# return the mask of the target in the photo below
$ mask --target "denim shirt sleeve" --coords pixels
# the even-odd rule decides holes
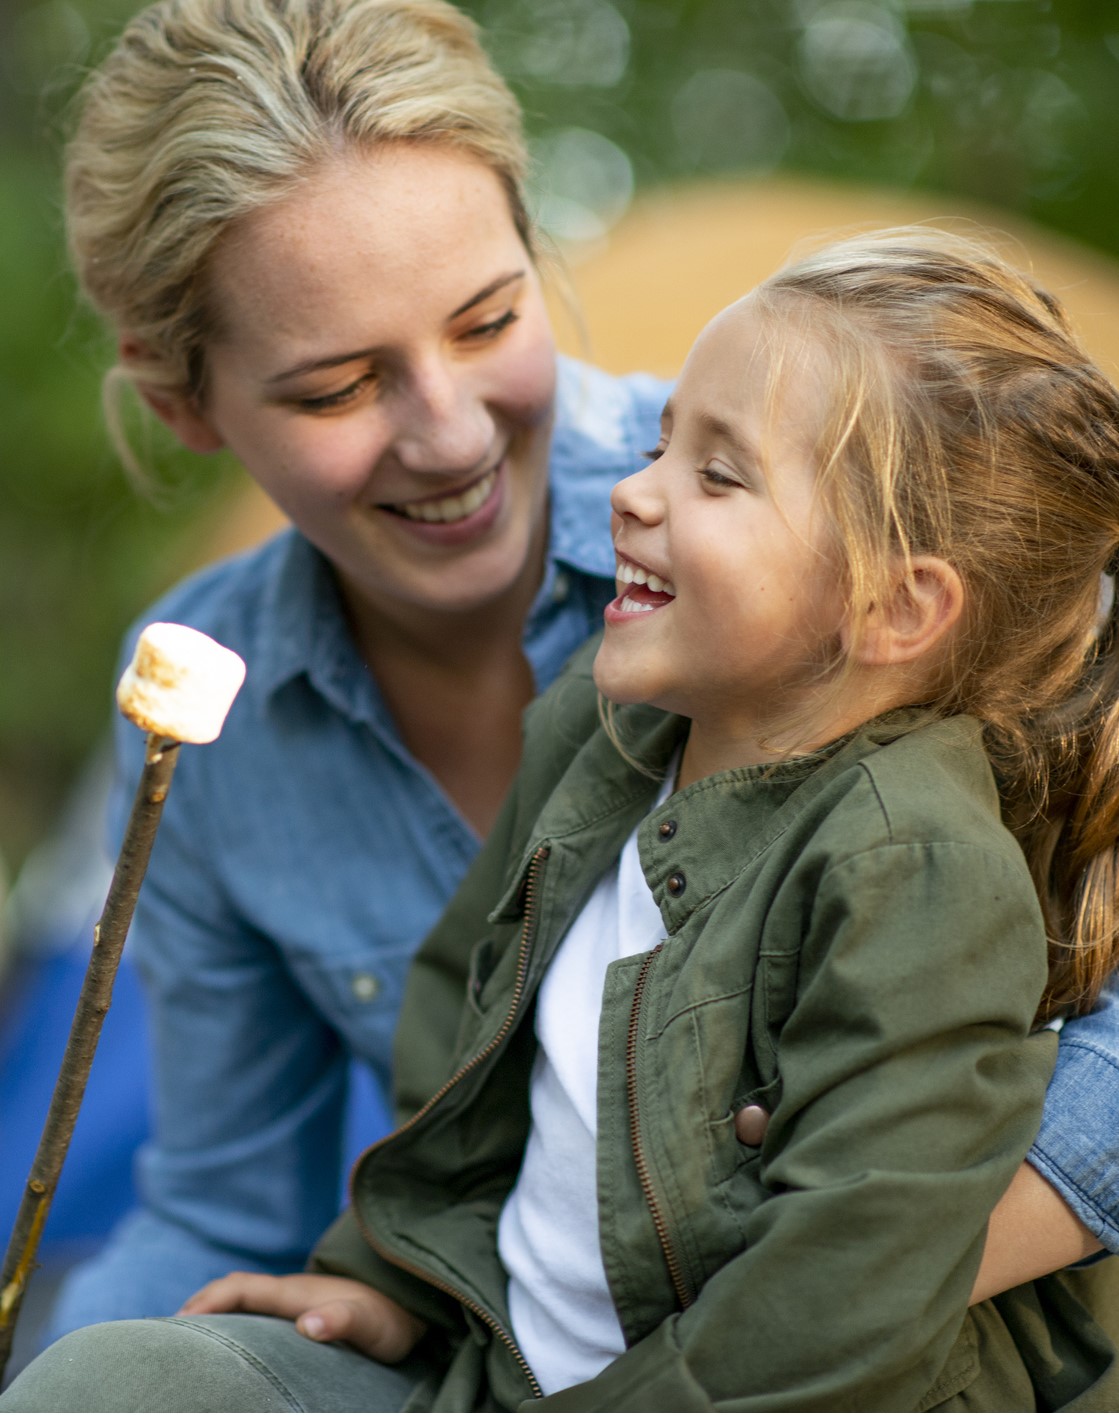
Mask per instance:
[[[1119,1252],[1119,1148],[1115,1138],[1119,1133],[1119,973],[1107,985],[1094,1012],[1066,1022],[1061,1031],[1056,1068],[1047,1093],[1041,1129],[1028,1157],[1031,1164],[1052,1184],[1075,1214],[1110,1252]]]

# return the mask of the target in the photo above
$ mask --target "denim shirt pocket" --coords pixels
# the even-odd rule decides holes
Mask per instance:
[[[324,1020],[332,1027],[348,1051],[384,1075],[390,1074],[393,1037],[402,1001],[404,982],[415,948],[415,939],[379,942],[376,951],[350,952],[339,956],[305,955],[289,960],[294,976]]]

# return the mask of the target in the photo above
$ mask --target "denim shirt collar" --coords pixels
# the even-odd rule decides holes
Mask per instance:
[[[545,581],[556,562],[589,575],[614,580],[615,560],[610,532],[610,505],[603,493],[603,472],[611,483],[639,469],[644,461],[639,420],[633,416],[633,398],[639,391],[660,404],[665,386],[652,377],[633,376],[624,383],[590,365],[560,356],[556,419],[551,458],[549,561]],[[575,475],[572,470],[593,469],[597,475]]]
[[[332,568],[326,558],[296,529],[290,527],[279,535],[270,573],[261,596],[254,646],[254,675],[259,691],[269,697],[303,674],[341,713],[354,720],[376,722],[386,711],[353,640]]]

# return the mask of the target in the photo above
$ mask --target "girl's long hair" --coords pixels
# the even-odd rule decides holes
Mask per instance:
[[[1000,786],[1006,820],[1026,851],[1050,937],[1050,979],[1042,1010],[1046,1015],[1087,1009],[1119,959],[1119,626],[1110,587],[1119,547],[1119,392],[1079,347],[1060,304],[980,241],[918,227],[843,241],[783,269],[754,294],[762,315],[803,330],[827,365],[828,409],[820,435],[820,490],[835,528],[837,560],[845,565],[850,614],[856,635],[872,606],[889,593],[888,577],[899,555],[938,554],[954,566],[966,585],[967,609],[930,708],[938,713],[965,712],[979,717]],[[783,383],[797,360],[784,362]]]

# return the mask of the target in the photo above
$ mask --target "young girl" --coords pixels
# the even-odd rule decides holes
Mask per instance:
[[[967,1311],[988,1215],[1031,1143],[1053,1054],[1053,1035],[1035,1022],[1087,1008],[1116,955],[1116,623],[1099,621],[1100,583],[1119,550],[1119,394],[1076,348],[1058,305],[980,245],[922,230],[847,241],[788,268],[717,318],[700,336],[666,410],[652,464],[615,489],[618,587],[590,673],[587,653],[528,716],[524,764],[498,826],[413,971],[396,1057],[405,1100],[430,1096],[356,1167],[351,1208],[316,1250],[317,1276],[229,1276],[144,1337],[155,1391],[173,1370],[227,1374],[225,1410],[309,1387],[293,1328],[217,1312],[272,1311],[320,1340],[341,1334],[384,1364],[409,1360],[391,1398],[437,1409],[955,1409],[1114,1408],[1112,1265],[1054,1276]],[[302,1345],[317,1361],[312,1409],[389,1408],[385,1372],[344,1347]],[[54,1349],[102,1401],[120,1397],[108,1371],[143,1329],[118,1323]],[[752,1102],[772,1113],[760,1148],[736,1140],[734,1112]],[[455,961],[475,945],[452,1057],[442,1047],[461,994]],[[40,1376],[37,1408],[69,1408]]]

